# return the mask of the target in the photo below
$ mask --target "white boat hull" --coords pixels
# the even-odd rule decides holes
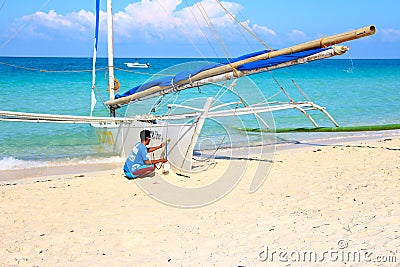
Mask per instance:
[[[132,68],[149,68],[150,66],[150,64],[146,63],[124,63],[127,67]]]

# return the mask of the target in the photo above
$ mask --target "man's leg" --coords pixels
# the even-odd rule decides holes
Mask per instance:
[[[155,165],[153,164],[151,165],[143,165],[139,167],[136,171],[132,173],[137,178],[142,178],[154,172],[155,170]]]

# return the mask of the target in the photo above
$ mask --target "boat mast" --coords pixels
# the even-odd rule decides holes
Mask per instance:
[[[114,54],[113,50],[113,23],[112,4],[112,0],[107,0],[107,11],[108,33],[108,61],[109,87],[109,97],[110,101],[114,100],[115,99],[114,92],[114,67],[113,58]],[[115,109],[111,107],[110,108],[110,116],[115,117]]]

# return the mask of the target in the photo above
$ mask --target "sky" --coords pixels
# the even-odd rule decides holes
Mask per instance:
[[[127,0],[113,0],[114,24],[114,37],[115,57],[143,58],[156,57],[233,57],[270,47],[277,49],[374,24],[378,32],[373,36],[345,43],[351,48],[347,55],[353,58],[400,58],[400,17],[398,13],[400,9],[400,1],[396,0],[369,1],[363,0],[336,1],[296,0],[277,1],[261,0],[229,0],[220,2],[235,18],[258,36],[262,42],[250,35],[223,10],[216,0],[143,0],[139,1]],[[0,0],[0,56],[39,56],[62,57],[91,57],[93,53],[94,19],[94,0]],[[101,0],[100,31],[98,57],[107,57],[106,0]]]

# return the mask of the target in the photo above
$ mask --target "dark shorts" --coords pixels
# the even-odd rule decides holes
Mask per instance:
[[[155,165],[153,164],[151,165],[142,165],[135,169],[135,171],[131,172],[125,172],[125,174],[128,178],[133,179],[138,177],[144,174],[149,174],[155,171]]]

